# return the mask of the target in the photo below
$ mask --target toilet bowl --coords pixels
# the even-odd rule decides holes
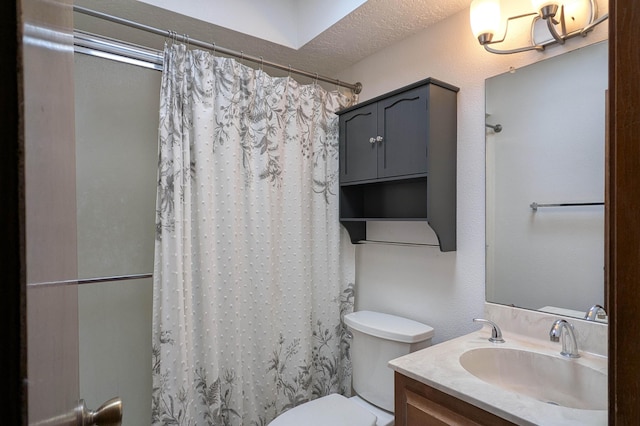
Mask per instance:
[[[357,396],[349,398],[336,394],[328,395],[300,405],[282,414],[272,421],[268,426],[390,426],[394,424],[393,407],[393,372],[387,365],[390,360],[429,346],[434,332],[433,328],[415,321],[391,315],[368,311],[360,311],[345,315],[344,320],[352,335],[351,352],[353,371],[352,386]]]

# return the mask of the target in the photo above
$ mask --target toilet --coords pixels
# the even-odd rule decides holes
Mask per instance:
[[[388,426],[394,425],[394,373],[387,365],[390,360],[429,346],[434,333],[433,328],[415,321],[392,315],[368,311],[360,311],[345,315],[344,321],[353,336],[351,344],[352,376],[352,386],[356,396],[348,398],[338,394],[333,394],[305,403],[283,413],[271,422],[269,426]]]

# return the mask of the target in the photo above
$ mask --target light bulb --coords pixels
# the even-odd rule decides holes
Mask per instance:
[[[501,20],[500,11],[500,0],[473,0],[470,6],[470,22],[472,31],[475,37],[479,39],[481,43],[490,41],[492,36],[500,29]]]

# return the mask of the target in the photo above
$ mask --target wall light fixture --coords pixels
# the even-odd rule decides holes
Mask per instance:
[[[586,36],[594,27],[608,19],[608,13],[598,18],[596,0],[557,0],[553,1],[543,0],[531,0],[534,12],[508,17],[505,22],[504,36],[499,40],[494,40],[494,36],[499,32],[502,25],[500,6],[500,0],[473,0],[470,7],[470,20],[472,32],[482,46],[489,52],[499,54],[509,54],[532,50],[543,51],[547,45],[562,44],[567,40],[577,36]],[[501,49],[490,46],[505,42],[508,34],[510,21],[529,19],[531,32],[528,44],[522,47]]]

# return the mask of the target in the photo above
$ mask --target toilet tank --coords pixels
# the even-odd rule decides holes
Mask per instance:
[[[394,379],[393,370],[387,366],[389,361],[417,350],[430,346],[434,331],[431,327],[415,321],[392,315],[368,311],[360,311],[345,315],[344,321],[353,336],[351,344],[351,356],[353,372],[352,377],[352,386],[357,395],[374,405],[390,412],[394,411]]]

